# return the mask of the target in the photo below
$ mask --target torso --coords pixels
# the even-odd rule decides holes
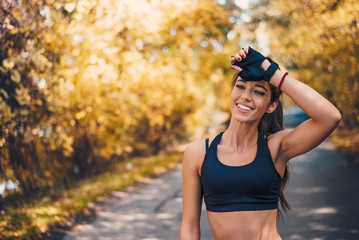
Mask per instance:
[[[271,210],[247,211],[216,212],[207,211],[207,213],[211,228],[213,232],[215,240],[260,240],[279,240],[281,239],[277,231],[276,223],[277,213],[277,209],[269,209]],[[218,145],[217,152],[218,159],[222,164],[230,166],[244,166],[252,163],[253,159],[255,159],[257,151],[257,147],[256,145],[247,149],[241,154],[234,154],[224,147],[225,146]],[[274,145],[267,144],[269,148]],[[203,159],[200,165],[202,168]],[[201,168],[199,168],[199,173],[201,173]],[[280,176],[284,175],[279,172]]]
[[[208,211],[207,213],[210,224],[215,240],[282,240],[277,231],[276,220],[277,210],[263,210],[261,211],[248,211],[226,212],[212,212]]]

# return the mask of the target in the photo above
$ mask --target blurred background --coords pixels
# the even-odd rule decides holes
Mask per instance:
[[[332,137],[332,141],[345,156],[358,162],[359,142],[359,67],[359,2],[354,0],[291,0],[186,0],[176,1],[154,0],[5,0],[0,3],[0,207],[0,236],[29,236],[41,232],[75,214],[102,193],[88,199],[77,206],[66,190],[81,186],[81,181],[108,174],[122,162],[127,162],[116,174],[124,176],[124,171],[133,171],[133,157],[149,157],[173,152],[185,143],[214,134],[224,127],[229,118],[229,96],[234,72],[230,68],[229,57],[248,44],[274,59],[292,75],[316,89],[339,108],[343,117],[340,127]],[[287,126],[293,126],[306,117],[287,97],[283,96]]]

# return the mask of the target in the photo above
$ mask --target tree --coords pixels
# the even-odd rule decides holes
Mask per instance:
[[[277,1],[262,1],[259,5],[257,19],[265,21],[271,38],[271,55],[291,70],[296,72],[299,78],[312,86],[338,106],[342,113],[344,125],[348,128],[352,128],[359,125],[359,101],[358,97],[359,91],[359,73],[358,69],[359,53],[359,28],[358,13],[359,3],[353,0],[345,1],[338,0],[324,1],[326,2],[313,0],[305,1],[298,0],[292,1],[275,0]]]
[[[223,60],[228,61],[228,42],[226,36],[232,25],[229,20],[229,13],[214,1],[201,1],[154,2],[142,0],[132,1],[93,1],[87,0],[73,1],[18,1],[1,2],[3,15],[1,32],[4,46],[0,51],[1,73],[1,110],[3,114],[0,139],[1,149],[1,178],[20,181],[20,192],[28,196],[46,194],[55,187],[68,186],[74,179],[93,176],[107,169],[116,161],[129,156],[156,154],[196,133],[203,133],[206,129],[198,130],[198,126],[209,120],[212,107],[224,107],[223,102],[212,100],[224,93],[217,88],[222,84],[218,80],[231,73]],[[206,103],[211,98],[212,106]]]

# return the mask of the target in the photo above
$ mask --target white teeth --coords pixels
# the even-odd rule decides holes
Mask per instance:
[[[246,106],[239,104],[237,104],[235,105],[241,109],[249,111],[252,110],[252,109]]]

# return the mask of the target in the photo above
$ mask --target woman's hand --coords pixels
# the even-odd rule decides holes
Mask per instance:
[[[231,68],[237,71],[239,76],[244,80],[249,81],[257,81],[264,80],[269,82],[271,78],[279,67],[275,62],[270,63],[262,54],[248,46],[245,48],[241,49],[238,53],[231,57],[230,61],[232,65]]]
[[[238,62],[242,61],[242,59],[246,58],[246,54],[248,54],[249,46],[248,46],[244,48],[243,48],[237,53],[233,56],[231,57],[230,61],[232,65],[234,65],[236,62],[237,60]],[[236,66],[233,66],[233,70],[234,69],[239,72],[239,71],[243,70],[240,67],[235,65]]]

